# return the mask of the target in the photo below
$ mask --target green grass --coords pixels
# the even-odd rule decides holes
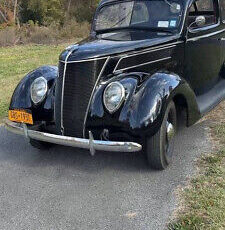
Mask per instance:
[[[221,150],[219,150],[215,153],[205,157],[200,161],[200,171],[199,175],[194,178],[191,182],[189,186],[183,191],[181,195],[184,205],[183,210],[178,213],[178,219],[173,223],[169,225],[169,229],[180,230],[201,230],[206,229],[219,230],[225,229],[225,123],[220,123],[212,127],[213,134],[220,142],[221,146]]]
[[[0,123],[2,118],[6,117],[8,112],[8,108],[12,94],[16,86],[23,77],[24,75],[40,66],[45,65],[58,65],[58,58],[60,53],[66,46],[66,44],[56,46],[52,45],[48,46],[38,45],[34,45],[18,46],[3,48],[0,47],[0,107]]]

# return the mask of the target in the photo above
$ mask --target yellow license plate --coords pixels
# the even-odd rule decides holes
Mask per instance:
[[[25,123],[28,124],[33,125],[33,119],[32,114],[22,110],[9,110],[9,120],[15,122],[21,123]]]

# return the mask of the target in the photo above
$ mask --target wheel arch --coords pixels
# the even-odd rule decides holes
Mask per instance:
[[[197,102],[196,96],[192,89],[190,87],[186,81],[182,86],[178,88],[177,92],[175,93],[172,99],[174,101],[177,111],[177,116],[179,124],[180,125],[184,124],[187,128],[188,127],[196,123],[201,117],[201,116]],[[185,119],[185,122],[182,120]]]
[[[175,104],[177,112],[177,118],[179,122],[178,121],[179,126],[185,124],[185,126],[188,126],[188,104],[186,99],[184,95],[180,94],[178,94],[173,97],[173,100]]]

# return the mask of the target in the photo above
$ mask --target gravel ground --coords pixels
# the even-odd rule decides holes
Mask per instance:
[[[109,153],[97,153],[95,157],[91,157],[88,152],[65,147],[56,146],[48,151],[40,151],[31,147],[24,138],[7,132],[4,128],[0,126],[0,229],[9,230],[35,230],[80,229],[84,230],[91,229],[113,229],[117,230],[124,229],[161,230],[165,228],[170,216],[176,207],[177,201],[174,192],[179,185],[183,185],[189,176],[194,173],[194,164],[197,158],[203,153],[211,150],[210,142],[207,136],[208,131],[205,121],[192,127],[181,131],[178,137],[174,164],[162,173],[148,169],[143,157],[139,154]]]

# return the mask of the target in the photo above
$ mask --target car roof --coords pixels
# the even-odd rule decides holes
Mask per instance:
[[[128,1],[126,0],[101,0],[100,3],[101,4],[103,4],[107,2],[113,2],[114,1],[116,2],[119,1],[117,2],[122,1],[120,2],[124,1]],[[189,0],[180,0],[184,2],[189,2]],[[144,0],[147,1],[148,1],[148,0]],[[149,0],[150,1],[152,0]]]
[[[118,1],[122,2],[126,0],[101,0],[99,4],[99,6],[103,5],[105,3],[116,2],[120,2]],[[192,0],[180,0],[186,3]]]

